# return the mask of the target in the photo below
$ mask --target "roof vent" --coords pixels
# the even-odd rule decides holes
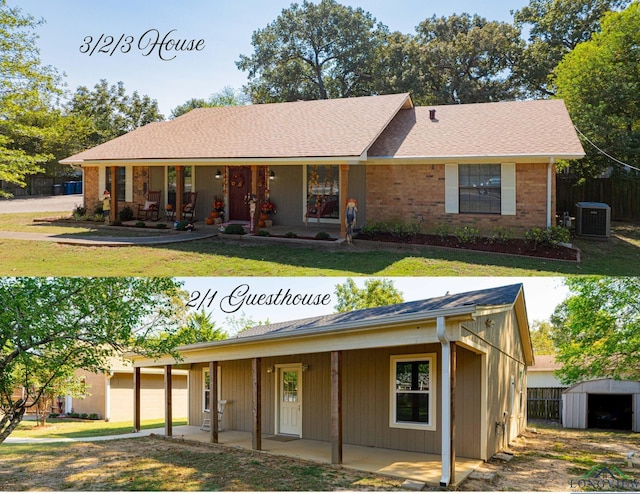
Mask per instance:
[[[432,121],[436,119],[436,110],[434,109],[430,109],[429,112],[429,117]]]

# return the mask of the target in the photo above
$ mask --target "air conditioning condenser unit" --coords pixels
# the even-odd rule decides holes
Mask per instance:
[[[611,209],[609,205],[603,203],[593,202],[578,202],[576,205],[576,235],[606,238],[610,238],[610,225]]]

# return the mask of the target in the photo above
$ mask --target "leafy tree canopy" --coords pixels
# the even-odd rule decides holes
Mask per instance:
[[[594,33],[599,32],[601,20],[605,13],[628,5],[630,0],[530,0],[529,4],[523,8],[513,12],[515,26],[529,30],[529,40],[525,51],[519,61],[516,71],[528,94],[537,97],[547,97],[556,93],[551,78],[554,68],[559,64],[563,57],[581,43],[589,40]]]
[[[568,298],[557,307],[552,318],[554,343],[558,351],[555,359],[563,364],[560,374],[561,379],[564,383],[569,384],[593,378],[623,378],[635,380],[640,379],[640,280],[636,278],[586,277],[572,277],[564,281],[570,290]]]
[[[153,357],[173,352],[174,335],[182,324],[187,296],[178,284],[169,278],[1,278],[0,283],[0,365],[0,443],[8,436],[22,419],[26,408],[39,402],[56,379],[70,375],[77,369],[96,372],[106,371],[111,356],[128,352],[134,352]],[[27,394],[25,398],[16,400],[12,397],[15,388],[23,388]]]
[[[552,335],[553,327],[549,321],[534,321],[531,330],[531,339],[535,355],[555,355],[555,350]]]
[[[227,106],[238,106],[248,104],[248,99],[246,95],[240,91],[235,90],[229,86],[225,86],[221,91],[212,94],[209,99],[193,98],[183,104],[178,106],[172,110],[170,118],[176,118],[196,108],[218,107]]]
[[[523,45],[519,30],[508,23],[489,21],[477,15],[459,14],[446,17],[433,17],[425,20],[417,26],[418,63],[421,68],[422,82],[422,89],[416,93],[416,99],[419,103],[442,104],[475,103],[514,99],[518,94],[517,87],[510,77],[510,69],[518,58]]]
[[[593,35],[592,39],[576,46],[562,61],[555,70],[555,83],[557,87],[557,96],[564,99],[574,123],[596,146],[617,159],[636,167],[640,167],[640,80],[640,3],[634,2],[625,11],[608,13],[602,21],[602,31]],[[585,142],[586,158],[571,164],[572,170],[584,177],[596,176],[610,166],[621,168],[589,144]]]
[[[67,105],[69,114],[88,118],[92,124],[93,130],[85,147],[94,146],[119,136],[144,125],[157,121],[162,121],[164,117],[159,110],[157,101],[146,95],[140,96],[136,90],[131,95],[127,95],[123,81],[111,86],[103,79],[90,90],[85,86],[78,87]]]
[[[183,345],[204,342],[223,340],[228,337],[227,333],[220,328],[216,327],[215,323],[211,320],[210,315],[203,311],[190,315],[185,325],[180,328],[174,336],[177,345]]]
[[[265,28],[254,32],[252,38],[254,52],[251,56],[242,55],[236,64],[240,70],[248,72],[249,82],[244,89],[254,103],[262,103],[347,97],[371,94],[378,52],[385,39],[387,28],[362,9],[344,6],[333,0],[322,0],[316,4],[304,0],[302,5],[294,3]]]
[[[36,45],[37,36],[34,31],[43,23],[19,9],[8,6],[6,0],[0,0],[0,180],[24,186],[26,177],[42,170],[40,165],[52,157],[47,153],[30,153],[20,148],[17,140],[28,138],[36,140],[44,138],[42,128],[32,124],[36,114],[40,114],[50,105],[53,98],[61,92],[57,89],[58,77],[54,69],[42,65]],[[8,195],[0,190],[0,196]]]
[[[335,306],[336,312],[345,312],[362,309],[396,304],[404,302],[404,300],[401,292],[395,288],[392,281],[387,279],[366,279],[364,288],[359,288],[353,279],[348,278],[344,284],[337,284],[335,292],[339,303]]]

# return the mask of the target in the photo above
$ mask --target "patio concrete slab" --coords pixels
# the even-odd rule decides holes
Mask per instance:
[[[432,485],[439,485],[441,474],[441,457],[437,455],[344,444],[343,449],[343,467],[426,483]],[[286,442],[271,440],[265,434],[262,441],[262,451],[271,454],[292,457],[323,463],[331,463],[331,446],[329,442],[300,439]],[[252,449],[251,432],[231,431],[219,432],[219,444],[247,449]],[[483,464],[482,460],[457,457],[456,460],[454,488],[464,480],[477,468]],[[209,432],[200,430],[198,426],[180,426],[174,428],[173,437],[180,437],[186,440],[202,442],[209,442]]]

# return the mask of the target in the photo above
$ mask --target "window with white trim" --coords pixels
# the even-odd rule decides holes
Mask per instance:
[[[202,397],[203,411],[208,412],[210,411],[210,377],[209,368],[203,368],[203,395]],[[220,367],[218,367],[217,378],[217,385],[218,395],[217,400],[220,401],[221,391],[221,372]]]
[[[435,367],[435,354],[417,354],[415,355],[405,355],[391,356],[391,373],[390,426],[397,428],[435,430],[435,389],[436,384]]]
[[[502,163],[500,164],[445,164],[445,214],[479,214],[516,215],[516,163]]]

